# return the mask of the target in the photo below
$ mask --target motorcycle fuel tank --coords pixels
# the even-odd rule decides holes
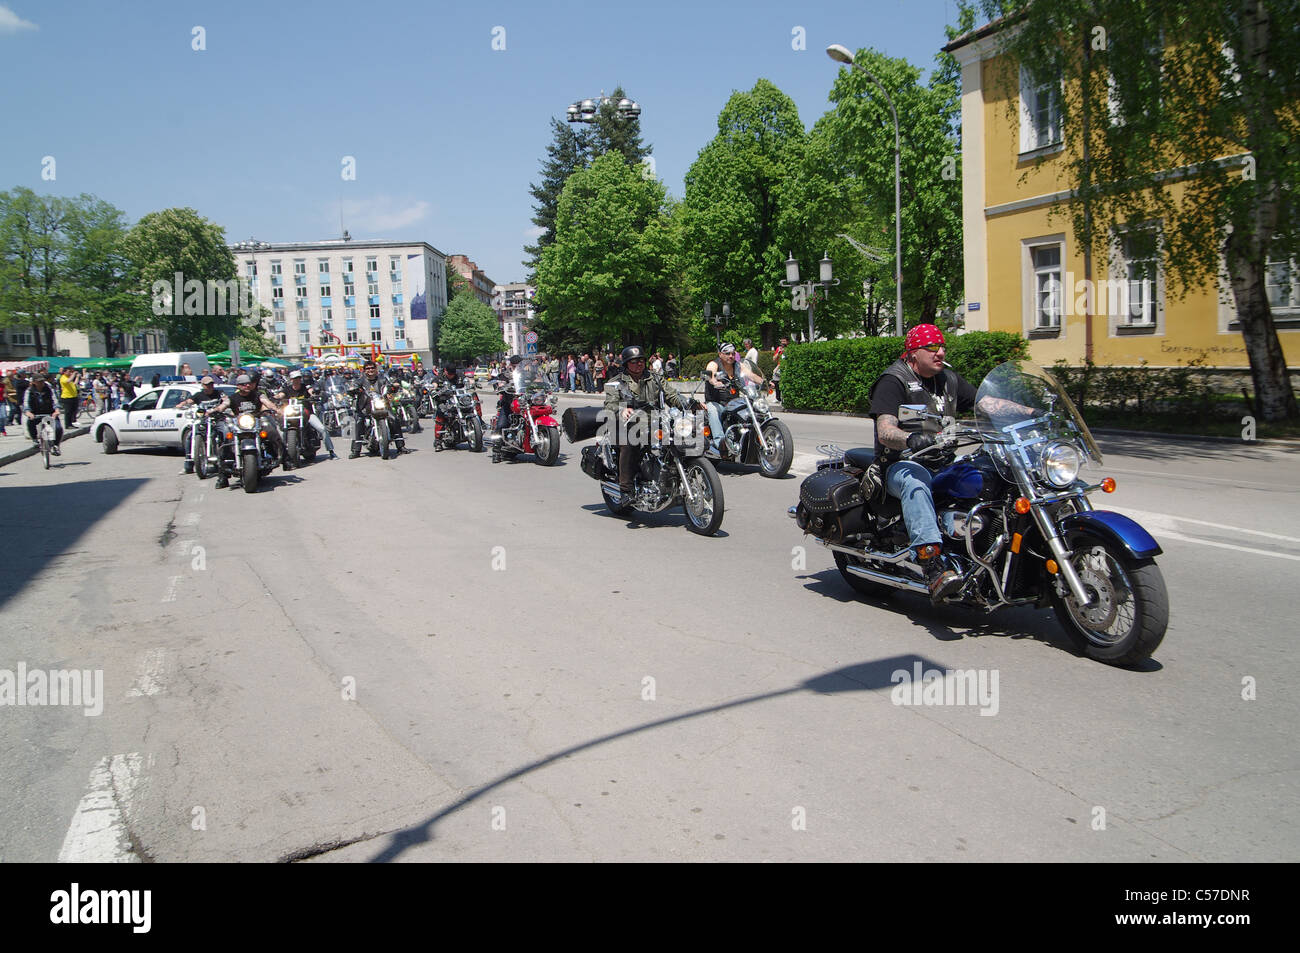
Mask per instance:
[[[932,481],[932,494],[936,497],[944,497],[958,499],[975,499],[979,497],[985,485],[985,478],[983,472],[975,466],[963,463],[950,466],[938,473]]]

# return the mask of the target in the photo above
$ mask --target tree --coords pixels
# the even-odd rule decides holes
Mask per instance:
[[[920,84],[920,70],[903,59],[890,58],[872,50],[862,50],[854,58],[890,92],[899,120],[902,265],[905,324],[933,323],[942,311],[955,308],[963,299],[963,257],[959,137],[960,91],[953,81],[953,72],[936,71],[927,85]],[[874,295],[894,299],[894,156],[895,128],[889,105],[879,89],[859,69],[841,69],[829,97],[836,106],[815,124],[812,139],[826,141],[822,153],[837,162],[836,174],[845,177],[841,215],[851,219],[841,231],[887,253],[890,267],[885,275],[875,277]],[[868,232],[854,235],[852,218]],[[866,204],[865,212],[854,208],[860,200]]]
[[[671,214],[663,184],[626,164],[622,153],[605,153],[588,168],[571,174],[559,199],[555,241],[543,250],[537,273],[538,299],[546,307],[538,322],[548,341],[571,339],[605,343],[635,338],[650,347],[657,339],[672,340],[679,332],[679,302],[673,290],[675,253]]]
[[[89,196],[68,201],[68,233],[70,246],[68,264],[70,309],[62,317],[61,325],[86,333],[102,335],[107,358],[115,356],[120,335],[132,334],[155,323],[148,296],[133,268],[124,246],[126,231],[123,212],[110,204]]]
[[[465,289],[458,293],[448,306],[441,320],[438,342],[439,355],[444,359],[460,360],[502,353],[506,348],[506,343],[501,333],[498,319],[490,307],[482,303],[471,290]]]
[[[618,103],[627,96],[621,86],[617,86],[612,94],[600,100],[592,125],[580,139],[584,152],[584,165],[589,165],[597,158],[610,152],[619,152],[629,166],[640,166],[652,153],[654,147],[645,145],[641,141],[639,117],[625,118],[618,110]]]
[[[789,293],[780,287],[786,254],[784,235],[781,228],[783,186],[801,160],[807,136],[793,101],[767,79],[759,79],[750,92],[734,92],[718,116],[716,137],[704,147],[686,175],[682,215],[682,248],[688,259],[688,279],[695,298],[716,303],[729,300],[738,325],[756,333],[761,327],[764,346],[771,346],[776,330],[769,316],[789,311]]]
[[[222,297],[209,292],[218,285],[233,292],[237,282],[236,262],[226,243],[224,230],[189,208],[171,208],[145,215],[125,237],[124,247],[141,282],[154,300],[157,322],[166,330],[168,338],[177,349],[213,351],[225,348],[240,326],[238,303],[232,303],[229,291]],[[163,288],[175,288],[177,276],[181,282],[182,299],[166,298],[166,307],[161,307]]]
[[[1178,4],[1149,0],[1058,0],[1052,3],[1029,3],[1016,12],[1001,32],[1003,50],[1034,77],[1061,77],[1065,162],[1076,196],[1066,211],[1084,253],[1105,252],[1116,231],[1131,223],[1160,222],[1157,253],[1169,293],[1180,298],[1195,288],[1212,288],[1223,277],[1235,302],[1261,417],[1270,422],[1300,416],[1265,288],[1269,262],[1290,260],[1300,248],[1300,218],[1296,198],[1300,169],[1300,67],[1300,36],[1295,0],[1182,0]],[[1008,3],[983,0],[981,7],[990,18],[1008,13]]]
[[[10,192],[0,192],[0,325],[32,327],[38,355],[49,356],[55,354],[55,330],[59,317],[74,306],[69,273],[70,242],[68,231],[71,212],[69,200],[53,196],[39,196],[30,189],[19,187]]]

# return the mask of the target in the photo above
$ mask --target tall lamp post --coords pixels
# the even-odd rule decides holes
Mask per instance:
[[[817,288],[827,288],[839,284],[840,280],[833,277],[833,263],[826,252],[819,264],[819,281],[801,281],[798,263],[790,252],[785,264],[787,279],[779,283],[784,287],[802,290],[802,295],[792,290],[792,309],[799,310],[806,306],[809,313],[809,328],[808,337],[809,343],[815,339],[815,300]]]
[[[705,301],[703,307],[703,315],[705,319],[713,324],[715,328],[715,339],[719,350],[721,346],[720,333],[721,327],[728,322],[731,316],[731,311],[729,302],[724,302],[721,313],[715,316],[711,314],[711,307],[710,302]]]
[[[597,112],[602,104],[614,102],[602,92],[598,98],[591,98],[576,102],[567,107],[566,113],[568,122],[593,123],[597,121]],[[616,103],[615,108],[617,117],[626,120],[637,118],[641,112],[641,108],[637,102],[624,98]]]
[[[884,95],[889,106],[894,123],[895,135],[894,161],[895,167],[895,203],[896,247],[895,253],[896,307],[896,316],[895,329],[897,335],[902,336],[902,292],[903,282],[901,268],[900,136],[897,114],[892,98],[882,83],[868,70],[855,62],[853,54],[843,45],[834,44],[827,47],[826,52],[831,59],[848,65],[852,68],[861,71]]]

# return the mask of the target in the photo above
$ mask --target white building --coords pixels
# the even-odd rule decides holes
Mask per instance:
[[[250,283],[253,297],[273,314],[265,324],[285,355],[304,356],[316,345],[355,345],[368,350],[373,343],[386,352],[422,352],[427,359],[436,340],[438,323],[446,308],[446,255],[424,242],[375,241],[361,242],[351,240],[346,233],[343,239],[303,243],[240,242],[231,246],[241,277]]]
[[[533,300],[536,292],[534,287],[525,283],[520,282],[494,286],[492,306],[500,317],[502,331],[510,354],[525,354],[524,334],[535,315]]]

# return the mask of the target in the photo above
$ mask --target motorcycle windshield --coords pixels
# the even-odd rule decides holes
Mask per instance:
[[[1094,463],[1102,463],[1102,455],[1086,423],[1065,391],[1048,371],[1028,361],[1009,361],[995,367],[984,379],[977,391],[975,411],[977,429],[993,442],[1023,445],[1053,439],[1074,440]]]

